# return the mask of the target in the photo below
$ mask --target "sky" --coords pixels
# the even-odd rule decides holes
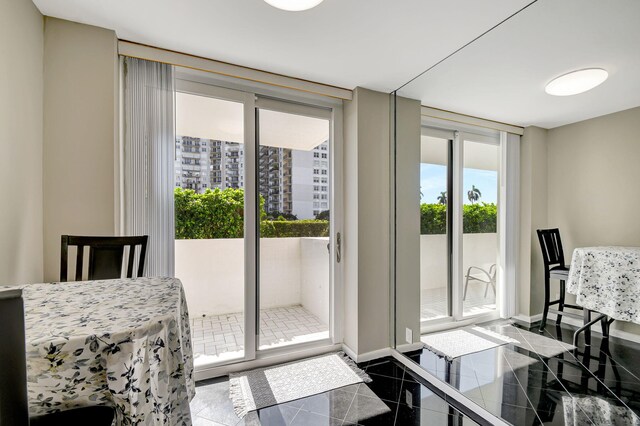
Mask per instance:
[[[482,194],[478,202],[497,203],[497,172],[493,171],[465,168],[463,171],[464,204],[471,204],[466,195],[468,190],[474,185],[479,189]],[[421,199],[421,203],[437,203],[440,193],[446,191],[446,166],[442,165],[428,164],[422,163],[420,171]]]

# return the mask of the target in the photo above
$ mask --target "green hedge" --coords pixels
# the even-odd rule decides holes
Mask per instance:
[[[207,189],[204,193],[200,194],[190,189],[175,188],[174,192],[175,208],[175,239],[206,239],[229,238],[242,238],[244,230],[244,191],[240,189]],[[267,220],[267,216],[264,210],[264,199],[260,197],[261,237],[327,237],[329,232],[329,222],[325,220]]]
[[[261,221],[261,237],[270,238],[301,237],[329,237],[329,222],[324,220],[298,220],[294,221]]]
[[[497,228],[497,206],[494,204],[481,203],[483,204],[467,204],[463,205],[463,233],[495,233]],[[421,234],[446,234],[446,205],[440,204],[423,204],[420,206],[421,216]]]

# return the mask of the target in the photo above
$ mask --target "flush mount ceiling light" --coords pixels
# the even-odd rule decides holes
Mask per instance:
[[[284,10],[289,11],[302,11],[310,9],[320,4],[324,0],[266,0],[264,1],[274,7]]]
[[[585,92],[594,88],[604,82],[608,77],[608,73],[605,69],[591,68],[571,72],[558,77],[554,79],[546,85],[545,89],[546,93],[556,96],[569,96]]]

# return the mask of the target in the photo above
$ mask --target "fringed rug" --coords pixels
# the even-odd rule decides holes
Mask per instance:
[[[338,352],[299,361],[237,373],[230,374],[230,397],[233,403],[236,414],[242,418],[250,411],[310,396],[353,384],[371,381],[370,377],[362,370],[343,352]]]
[[[430,334],[422,336],[421,340],[427,349],[448,360],[450,360],[468,354],[482,351],[509,343],[521,343],[516,340],[480,327],[465,327],[467,328],[457,329],[452,331]]]

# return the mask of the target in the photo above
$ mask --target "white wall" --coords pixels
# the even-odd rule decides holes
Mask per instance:
[[[43,90],[43,18],[30,0],[1,0],[0,5],[0,69],[2,73],[0,80],[0,200],[0,285],[41,282],[43,278],[42,222],[43,218],[42,196],[43,192],[42,184],[43,114],[42,102]]]
[[[420,261],[421,257],[420,244],[420,212],[419,208],[420,164],[421,107],[419,101],[398,97],[395,101],[395,133],[398,142],[395,147],[396,163],[395,175],[396,179],[395,192],[397,209],[390,214],[395,214],[395,240],[396,250],[395,267],[395,302],[395,323],[396,348],[404,344],[418,342],[420,338]],[[412,330],[413,342],[406,342],[406,328]]]
[[[47,17],[45,21],[44,44],[44,158],[43,167],[44,189],[44,280],[49,281],[59,280],[60,236],[64,234],[99,235],[115,235],[115,204],[116,188],[115,159],[117,131],[117,41],[114,31]]]
[[[640,107],[548,130],[548,226],[560,228],[566,261],[570,262],[574,247],[603,245],[640,246],[640,223],[638,219],[640,208],[637,186],[640,181]],[[640,333],[640,326],[615,322],[614,326]],[[532,291],[543,292],[540,285]],[[540,313],[542,306],[536,305],[536,311]]]
[[[300,238],[299,249],[300,247],[300,265],[301,269],[300,276],[300,299],[303,306],[317,317],[325,324],[329,325],[330,307],[330,256],[327,249],[327,244],[329,244],[329,238]]]
[[[527,316],[534,315],[542,311],[544,292],[543,282],[544,278],[542,257],[537,237],[536,230],[547,227],[547,130],[536,127],[527,127],[521,140],[520,161],[520,243],[518,284],[518,313]]]
[[[420,235],[420,276],[421,290],[430,289],[447,286],[447,235]],[[498,252],[498,238],[496,233],[472,233],[463,235],[463,278],[469,266],[478,266],[487,270],[491,264],[497,264]]]
[[[261,285],[260,292],[261,308],[281,307],[301,304],[308,310],[325,323],[329,325],[329,257],[326,247],[329,238],[267,238],[260,241],[261,265]],[[190,314],[194,317],[240,312],[244,311],[244,239],[232,239],[175,240],[175,275],[183,282]]]
[[[352,101],[345,101],[344,118],[344,171],[345,183],[344,192],[345,222],[343,244],[343,257],[345,276],[344,343],[358,355],[390,347],[389,286],[389,220],[390,206],[389,202],[390,130],[390,95],[356,87]]]

